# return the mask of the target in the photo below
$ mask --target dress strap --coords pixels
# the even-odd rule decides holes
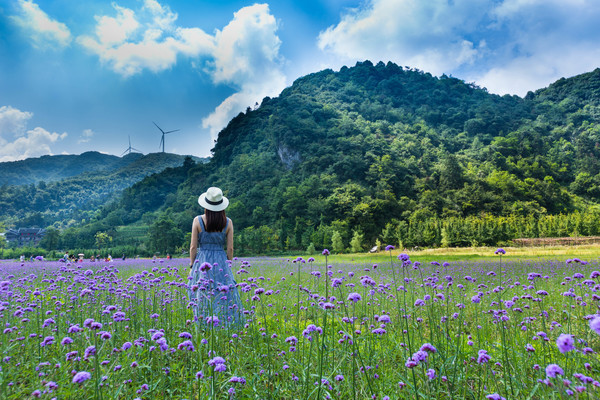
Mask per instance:
[[[204,222],[201,216],[196,217],[200,220],[201,232],[207,231],[206,230],[204,223]]]
[[[222,232],[225,232],[227,228],[229,220],[229,218],[226,218],[226,223],[225,227]]]

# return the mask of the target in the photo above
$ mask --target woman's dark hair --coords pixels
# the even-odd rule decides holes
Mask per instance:
[[[226,215],[224,210],[215,212],[207,209],[205,209],[206,223],[206,232],[220,232],[225,228],[227,221]]]

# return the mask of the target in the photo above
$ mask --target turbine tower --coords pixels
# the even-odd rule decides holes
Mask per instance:
[[[174,132],[181,130],[179,129],[168,131],[164,131],[154,122],[153,122],[156,127],[161,131],[162,135],[161,137],[161,141],[159,145],[159,149],[162,145],[162,150],[163,154],[165,152],[164,148],[165,142],[165,135]]]
[[[128,149],[125,150],[121,155],[121,157],[127,153],[128,154],[129,154],[134,151],[137,152],[142,153],[141,151],[137,149],[132,147],[131,144],[130,136],[128,136],[129,141],[129,145]]]

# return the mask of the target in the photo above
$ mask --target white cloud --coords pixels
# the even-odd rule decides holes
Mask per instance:
[[[497,56],[493,65],[473,76],[473,79],[493,92],[502,94],[506,93],[524,95],[530,90],[535,90],[546,86],[562,77],[568,77],[584,72],[590,71],[600,66],[600,49],[597,44],[600,37],[600,3],[588,0],[506,0],[492,11],[495,18],[495,28],[506,33],[504,44],[496,49]]]
[[[13,16],[12,19],[19,25],[28,32],[35,44],[39,46],[57,45],[63,47],[68,45],[71,41],[71,32],[65,24],[51,18],[35,3],[31,0],[18,0],[17,4],[21,12],[19,16]]]
[[[177,61],[177,56],[181,54],[192,57],[210,54],[213,48],[213,38],[198,28],[180,28],[173,25],[178,16],[166,6],[162,6],[154,0],[146,0],[138,16],[133,10],[113,4],[117,14],[115,17],[105,16],[96,16],[97,22],[95,36],[82,35],[77,38],[77,42],[99,56],[101,61],[107,64],[116,72],[126,77],[142,72],[145,68],[156,73],[171,68]]]
[[[180,27],[176,25],[177,14],[154,0],[147,0],[138,12],[113,4],[117,16],[96,16],[97,24],[94,36],[80,36],[76,41],[99,56],[100,60],[122,76],[127,77],[149,70],[155,72],[167,70],[177,63],[179,57],[188,57],[193,66],[198,65],[198,60],[204,60],[206,67],[201,70],[210,76],[215,84],[224,84],[232,87],[237,91],[225,100],[202,121],[202,126],[210,131],[214,138],[233,116],[266,96],[275,96],[285,87],[286,79],[282,71],[283,61],[279,53],[281,41],[276,33],[278,25],[267,4],[256,4],[242,8],[235,13],[232,20],[221,30],[217,30],[211,35],[196,27]]]
[[[239,112],[268,96],[275,96],[285,87],[286,79],[281,69],[282,61],[279,54],[280,40],[276,33],[278,27],[275,19],[269,12],[268,4],[256,4],[252,6],[243,8],[234,14],[233,20],[221,31],[216,31],[215,38],[214,62],[211,62],[210,72],[215,83],[226,83],[239,88],[238,92],[230,96],[217,107],[210,115],[203,119],[203,127],[209,129],[213,137]]]
[[[371,0],[362,8],[353,9],[342,16],[340,22],[320,33],[317,44],[322,50],[339,58],[341,62],[368,59],[374,62],[381,61],[392,61],[402,65],[420,68],[436,74],[450,71],[464,64],[472,64],[480,55],[481,43],[464,35],[465,30],[474,29],[486,13],[483,3],[466,0],[457,0],[450,2],[446,0]]]
[[[32,113],[19,110],[10,106],[2,106],[0,109],[0,145],[3,137],[11,136],[18,137],[24,135],[26,128],[27,122],[33,115]]]
[[[319,47],[339,64],[352,64],[358,60],[387,61],[418,68],[438,75],[442,73],[451,74],[486,87],[492,92],[522,94],[547,85],[558,78],[592,70],[600,65],[600,50],[597,44],[600,37],[600,2],[595,0],[383,0],[368,0],[361,7],[349,10],[341,16],[339,22],[320,33],[318,40]]]
[[[31,130],[26,130],[27,121],[34,115],[29,112],[24,112],[10,106],[2,106],[0,109],[0,162],[13,161],[52,153],[50,145],[64,139],[68,133],[59,134],[55,132],[52,133],[41,127],[37,127]]]
[[[84,129],[78,141],[78,144],[87,143],[89,142],[94,135],[96,133],[91,129]]]

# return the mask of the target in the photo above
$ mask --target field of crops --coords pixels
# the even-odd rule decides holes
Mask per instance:
[[[493,261],[412,262],[407,255],[390,252],[389,260],[377,264],[341,261],[332,256],[303,259],[264,259],[233,260],[232,268],[242,300],[241,324],[230,324],[218,315],[199,315],[196,321],[189,299],[188,260],[134,260],[67,264],[49,261],[18,263],[0,260],[0,399],[52,398],[91,399],[271,399],[503,399],[599,398],[600,317],[596,317],[600,298],[600,267],[597,260],[564,259],[527,261],[502,258],[500,250]],[[206,287],[207,295],[217,295],[234,288]]]

